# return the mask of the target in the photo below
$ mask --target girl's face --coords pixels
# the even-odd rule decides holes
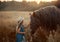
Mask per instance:
[[[24,21],[22,21],[21,23],[22,25]]]
[[[22,22],[19,24],[23,24],[23,20]],[[19,20],[18,23],[20,22]]]
[[[20,23],[19,24],[18,29],[22,24],[23,26],[23,21]]]

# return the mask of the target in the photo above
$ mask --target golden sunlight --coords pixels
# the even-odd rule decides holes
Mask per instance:
[[[28,1],[32,2],[30,1],[36,1],[38,4],[40,1],[47,2],[56,1],[58,0],[0,0],[1,1],[19,1],[17,2],[25,1],[30,2]]]
[[[49,2],[54,1],[56,0],[26,0],[27,2],[30,1],[36,1],[38,3],[41,1],[45,2]]]
[[[13,0],[16,1],[21,2],[23,0]]]

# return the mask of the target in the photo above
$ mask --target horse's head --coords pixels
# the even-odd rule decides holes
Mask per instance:
[[[34,34],[37,29],[40,25],[40,22],[36,13],[34,11],[33,14],[31,16],[30,26],[31,30],[31,34]]]

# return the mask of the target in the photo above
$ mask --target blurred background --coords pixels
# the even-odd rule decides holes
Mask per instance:
[[[25,18],[24,23],[25,27],[26,26],[29,24],[30,20],[30,15],[29,14],[38,9],[43,7],[48,6],[54,5],[58,7],[59,9],[60,7],[60,0],[0,0],[0,42],[17,42],[15,41],[16,39],[16,32],[15,31],[18,19],[18,17],[23,16]],[[28,29],[28,28],[27,27],[27,29]]]
[[[59,4],[60,4],[60,0],[0,0],[0,11],[6,11],[4,10],[9,11],[33,11],[42,7],[46,6],[55,5],[59,7],[60,7]]]

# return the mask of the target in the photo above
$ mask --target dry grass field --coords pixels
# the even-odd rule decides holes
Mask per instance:
[[[31,16],[28,14],[32,12],[28,12],[16,11],[0,11],[0,42],[15,42],[16,39],[15,35],[16,37],[16,32],[15,31],[18,19],[18,17],[22,16],[23,18],[24,16],[24,25],[26,26],[29,22],[30,21],[29,17]]]
[[[18,17],[23,16],[24,17],[24,25],[27,26],[29,24],[30,21],[30,16],[29,13],[32,13],[32,12],[26,12],[24,11],[23,13],[22,11],[0,11],[0,42],[16,42],[16,32],[15,32],[16,26],[19,18]],[[57,30],[56,35],[55,36],[54,42],[60,42],[60,29]],[[59,29],[60,27],[58,26]],[[27,33],[28,34],[28,33]],[[28,36],[28,35],[27,36]]]

